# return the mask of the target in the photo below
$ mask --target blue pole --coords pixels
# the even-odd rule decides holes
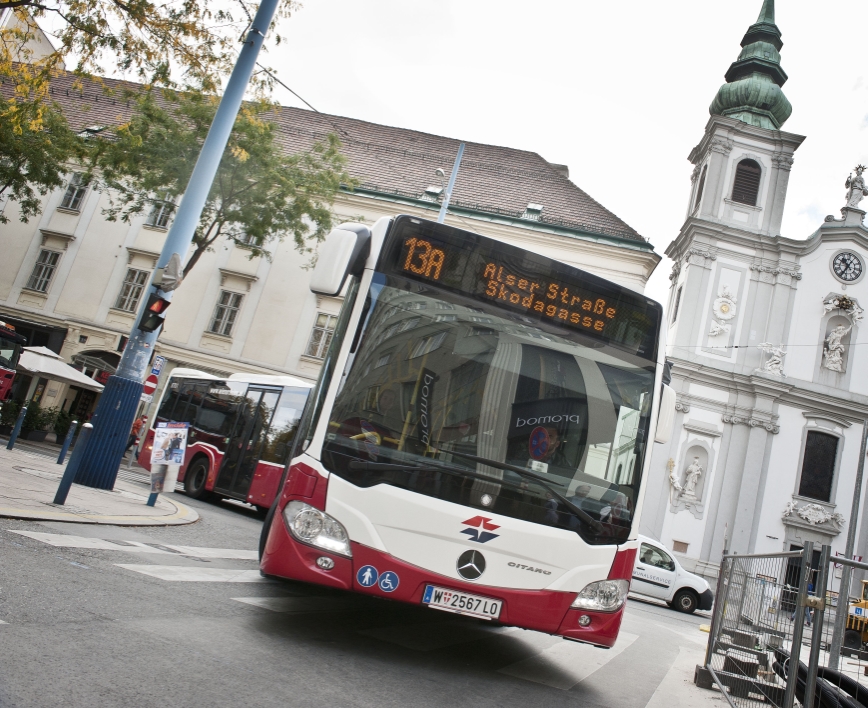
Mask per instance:
[[[445,217],[447,213],[453,190],[466,144],[462,142],[459,147],[455,162],[447,185],[446,192],[436,223],[444,223]]]
[[[57,460],[57,464],[63,464],[67,453],[75,433],[78,425],[78,421],[72,420],[68,432],[64,441],[59,455]]]
[[[116,373],[108,379],[93,417],[94,433],[88,447],[84,452],[75,483],[104,490],[113,488],[142,392],[142,383],[153,354],[159,331],[143,333],[138,328],[150,294],[158,292],[167,299],[171,299],[172,292],[162,292],[152,279],[149,289],[141,298],[142,305]],[[244,42],[209,131],[158,260],[155,274],[165,267],[176,252],[182,260],[186,257],[240,107],[265,36],[280,0],[262,0]]]
[[[55,504],[61,505],[65,504],[70,489],[83,456],[83,453],[87,445],[88,439],[93,429],[92,423],[85,423],[82,427],[78,440],[74,448],[68,464],[64,472],[53,502]]]
[[[20,411],[13,430],[7,445],[7,450],[12,450],[21,430],[27,411],[27,406],[23,405]]]

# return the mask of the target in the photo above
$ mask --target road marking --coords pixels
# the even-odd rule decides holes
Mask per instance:
[[[360,631],[357,633],[398,645],[411,650],[427,652],[490,637],[497,634],[506,634],[520,630],[516,627],[502,627],[479,625],[460,620],[453,620],[439,623],[424,623],[377,628]]]
[[[115,541],[70,535],[14,530],[10,530],[13,533],[35,539],[56,547],[75,548],[81,548],[95,550],[110,550],[137,553],[178,555],[217,559],[258,560],[258,553],[254,550],[230,549],[179,546],[170,544],[150,544],[134,541]]]
[[[337,597],[237,597],[230,599],[246,604],[269,610],[278,613],[302,613],[335,612],[354,609],[359,609],[366,603],[359,600],[367,600],[367,598]]]
[[[264,582],[269,582],[269,580],[261,576],[258,570],[247,570],[212,568],[176,566],[144,565],[130,564],[115,564],[116,566],[167,581],[194,582],[241,582],[245,583]]]
[[[560,641],[537,655],[520,661],[500,669],[498,672],[563,690],[568,690],[591,675],[625,650],[637,639],[638,635],[621,632],[615,646],[607,651],[589,645],[565,641]]]

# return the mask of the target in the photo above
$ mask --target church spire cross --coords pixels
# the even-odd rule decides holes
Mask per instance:
[[[793,108],[781,90],[788,77],[780,65],[781,33],[775,22],[774,9],[774,0],[764,0],[756,23],[750,26],[741,42],[742,50],[738,58],[730,67],[725,76],[726,82],[719,90],[709,109],[712,115],[722,115],[737,119],[749,124],[778,131],[791,114]]]

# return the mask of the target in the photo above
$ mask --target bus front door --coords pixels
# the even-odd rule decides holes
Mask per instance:
[[[240,403],[235,423],[215,485],[215,490],[237,499],[245,500],[254,475],[263,444],[266,438],[280,393],[280,390],[254,388],[250,387]]]

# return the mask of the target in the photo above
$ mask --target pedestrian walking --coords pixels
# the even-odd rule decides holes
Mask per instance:
[[[125,455],[138,441],[140,435],[146,424],[148,419],[146,415],[142,415],[134,421],[130,433],[127,445],[124,452]]]

